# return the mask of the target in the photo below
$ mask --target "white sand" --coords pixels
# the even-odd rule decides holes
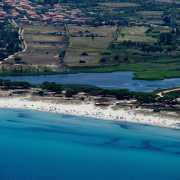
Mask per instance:
[[[83,104],[59,104],[48,101],[33,101],[26,98],[18,97],[14,98],[14,97],[10,98],[0,98],[0,108],[7,108],[28,109],[42,111],[57,113],[73,115],[77,116],[92,117],[99,119],[111,120],[122,121],[145,124],[163,127],[174,128],[180,128],[176,124],[176,123],[180,123],[180,117],[178,118],[167,116],[162,116],[159,114],[152,113],[150,114],[140,113],[138,112],[134,109],[122,109],[114,110],[110,107],[103,109],[99,107],[96,107],[93,103],[87,104],[83,103]]]

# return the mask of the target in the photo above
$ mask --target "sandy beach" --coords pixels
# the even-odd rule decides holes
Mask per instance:
[[[162,115],[158,113],[146,113],[142,111],[142,112],[137,109],[118,108],[116,110],[110,106],[105,108],[98,107],[96,106],[91,102],[86,103],[84,102],[76,104],[56,103],[51,101],[41,100],[37,100],[35,101],[28,98],[22,97],[1,97],[0,100],[0,108],[11,108],[35,110],[47,112],[66,114],[71,115],[89,117],[93,117],[99,119],[109,120],[120,121],[128,122],[139,123],[156,126],[171,128],[180,128],[179,125],[180,121],[180,117],[168,116]]]

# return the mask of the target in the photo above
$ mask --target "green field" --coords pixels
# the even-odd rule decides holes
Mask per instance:
[[[70,67],[77,66],[94,66],[98,65],[100,60],[102,56],[101,54],[105,51],[107,51],[108,47],[113,39],[113,32],[115,31],[115,27],[107,26],[94,28],[94,27],[83,26],[77,27],[79,26],[71,26],[69,27],[70,33],[69,42],[69,46],[66,52],[66,55],[64,61],[66,65]],[[91,33],[95,34],[98,36],[96,37],[91,37],[83,36],[83,34],[80,38],[77,34],[81,31],[81,32],[85,32],[88,30],[90,34]]]
[[[143,63],[139,63],[133,64],[133,63],[131,64],[124,64],[111,66],[107,66],[101,67],[103,66],[95,67],[90,67],[78,68],[74,68],[73,67],[72,72],[90,72],[103,73],[107,72],[124,71],[133,71],[134,73],[134,77],[135,79],[148,80],[160,80],[168,78],[175,78],[180,77],[180,70],[175,68],[177,67],[177,64],[175,63],[170,65],[162,64]],[[179,66],[180,68],[180,65]]]
[[[156,39],[152,37],[147,35],[146,32],[148,29],[148,27],[140,26],[132,26],[130,27],[121,27],[120,30],[119,35],[117,41],[121,42],[125,41],[140,42],[152,43],[156,42]]]

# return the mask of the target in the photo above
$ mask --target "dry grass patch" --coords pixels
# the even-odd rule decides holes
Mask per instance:
[[[120,30],[118,40],[120,42],[127,41],[138,42],[153,43],[157,41],[155,38],[148,36],[147,36],[146,32],[148,29],[148,27],[140,26],[133,26],[129,27],[121,27]]]
[[[88,66],[95,65],[99,64],[99,61],[101,57],[101,53],[107,50],[108,46],[109,46],[113,39],[113,34],[116,29],[115,27],[109,26],[94,27],[84,26],[73,26],[73,25],[69,27],[70,37],[70,41],[68,49],[66,53],[65,59],[65,63],[69,66]],[[97,35],[98,36],[93,38],[91,37],[87,37],[83,35],[82,36],[78,36],[78,32],[81,32],[79,31],[84,32],[88,31],[89,32]]]
[[[105,3],[100,3],[100,7],[101,6],[112,8],[122,8],[135,7],[139,6],[139,4],[130,2],[109,2]]]
[[[64,28],[63,27],[59,27],[47,25],[48,26],[42,25],[27,25],[25,26],[24,27],[24,38],[27,45],[27,50],[24,52],[20,54],[20,56],[24,62],[28,64],[43,65],[59,65],[59,55],[60,49],[64,47],[64,36],[60,36],[56,33],[62,32]]]

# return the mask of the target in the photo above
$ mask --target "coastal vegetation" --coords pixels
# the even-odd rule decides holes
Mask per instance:
[[[109,89],[105,89],[94,86],[88,85],[68,84],[59,84],[52,82],[45,82],[41,84],[37,85],[31,84],[27,82],[19,82],[7,80],[2,80],[1,78],[0,83],[1,90],[2,89],[7,89],[5,90],[12,89],[29,89],[34,88],[39,89],[39,94],[40,96],[44,96],[47,92],[52,92],[56,94],[57,95],[63,94],[67,97],[74,97],[72,96],[77,95],[80,93],[85,93],[89,96],[100,97],[109,97],[114,98],[118,100],[127,100],[136,99],[140,104],[149,103],[168,103],[170,104],[176,102],[176,99],[180,97],[179,92],[178,90],[174,92],[170,92],[166,94],[162,97],[159,96],[157,91],[151,92],[136,92],[130,91],[126,89],[115,89],[117,90]]]
[[[33,86],[29,83],[27,82],[19,82],[21,81],[17,82],[8,80],[0,80],[0,85],[1,89],[7,89],[5,90],[12,89],[29,89],[29,88]]]

